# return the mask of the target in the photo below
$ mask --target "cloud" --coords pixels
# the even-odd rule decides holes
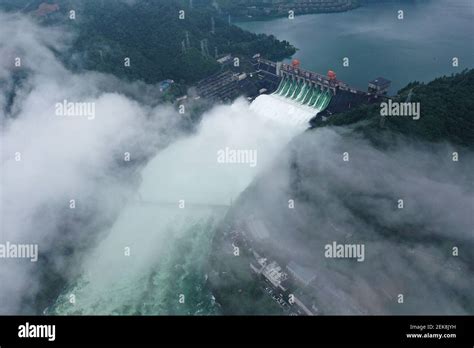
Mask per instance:
[[[103,240],[92,250],[85,260],[82,273],[58,299],[51,309],[52,314],[209,314],[214,308],[203,284],[205,277],[204,266],[207,260],[215,227],[223,218],[230,205],[261,171],[269,166],[292,137],[302,129],[290,124],[279,124],[251,111],[246,100],[240,99],[229,105],[216,106],[205,114],[195,134],[178,140],[152,158],[142,172],[142,181],[137,194],[123,210]],[[255,151],[259,156],[255,167],[246,163],[221,163],[218,159],[218,152],[226,147]],[[189,300],[184,304],[177,306],[173,298],[184,292]],[[69,303],[70,293],[78,298],[74,306]],[[129,248],[130,256],[125,256],[125,248]],[[182,243],[186,245],[184,254]],[[181,199],[184,206],[179,207]]]
[[[0,313],[39,313],[54,303],[59,291],[61,295],[53,311],[89,313],[94,308],[102,313],[121,312],[131,303],[140,308],[150,274],[161,280],[158,270],[166,266],[165,250],[196,226],[206,226],[206,221],[220,221],[227,206],[274,157],[301,128],[273,122],[251,111],[246,100],[238,100],[231,105],[217,106],[205,114],[195,134],[182,138],[180,128],[182,117],[169,107],[156,104],[157,88],[140,82],[126,83],[112,76],[91,72],[74,73],[64,68],[53,52],[65,52],[73,38],[63,39],[62,29],[39,27],[25,17],[1,14],[0,20],[8,24],[9,32],[0,34],[0,56],[9,51],[11,57],[2,63],[2,78],[9,82],[0,90],[3,97],[2,180],[3,195],[1,200],[2,226],[1,240],[19,243],[39,243],[40,261],[35,264],[14,260],[0,260],[0,276],[8,281],[0,290]],[[252,167],[247,163],[218,163],[218,151],[227,148],[254,151],[258,154],[258,162]],[[92,103],[95,117],[56,115],[57,103]],[[200,260],[211,245],[196,237],[195,254]],[[73,289],[78,297],[77,305],[71,309],[67,292],[56,284]],[[188,209],[175,211],[168,206],[181,199],[186,200]],[[159,282],[160,289],[176,286],[180,279],[170,276],[168,282]],[[133,259],[123,257],[123,250],[128,244],[132,249]],[[18,69],[11,65],[17,55],[22,57],[22,67]],[[124,161],[124,152],[131,153],[132,164]],[[223,206],[216,210],[201,208],[209,205]],[[11,33],[16,33],[13,40],[5,40]],[[21,153],[21,161],[15,161],[16,153]],[[75,201],[75,208],[70,210],[71,198]],[[203,236],[209,235],[210,230],[204,227]],[[154,303],[162,303],[164,298],[155,298]],[[106,303],[102,302],[104,295],[110,299]]]
[[[389,149],[379,149],[347,128],[323,128],[307,132],[293,141],[291,145],[267,173],[242,195],[239,205],[233,211],[236,222],[258,211],[258,217],[266,224],[271,236],[262,247],[264,256],[279,259],[283,265],[292,260],[317,271],[317,279],[307,290],[313,304],[326,314],[473,314],[474,300],[470,295],[474,280],[473,257],[474,238],[472,234],[474,198],[473,175],[474,155],[464,149],[455,148],[451,145],[420,143],[400,136]],[[346,259],[329,259],[324,256],[324,246],[333,242],[351,244],[365,245],[365,262]],[[460,151],[462,159],[458,162],[452,162],[452,151]],[[288,199],[295,199],[295,209],[288,209]],[[397,304],[397,294],[404,294],[404,304]],[[343,162],[343,152],[349,152],[349,161]],[[403,199],[404,209],[398,209],[398,199]],[[459,248],[459,256],[453,256],[453,247]]]
[[[26,16],[0,13],[2,28],[0,35],[0,105],[2,125],[1,146],[1,198],[0,202],[1,224],[0,242],[39,244],[40,261],[32,264],[29,260],[0,259],[0,276],[2,283],[0,290],[0,313],[30,312],[37,310],[29,306],[44,286],[42,280],[59,276],[67,278],[71,267],[84,249],[97,239],[104,226],[113,221],[130,193],[140,182],[136,172],[141,162],[180,134],[179,116],[170,106],[156,105],[152,102],[156,88],[140,83],[126,84],[114,77],[93,72],[74,73],[66,69],[54,54],[66,50],[73,36],[61,28],[38,26]],[[55,105],[65,101],[77,103],[89,103],[94,106],[95,117],[89,119],[83,115],[69,116],[57,115]],[[124,161],[126,152],[130,153],[131,162]],[[70,209],[71,199],[75,200],[76,208]],[[21,58],[21,66],[15,66],[16,58]]]

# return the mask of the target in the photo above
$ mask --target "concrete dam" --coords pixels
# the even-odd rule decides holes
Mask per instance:
[[[305,80],[292,79],[291,77],[283,77],[276,91],[268,95],[264,94],[257,97],[252,103],[250,107],[253,110],[269,118],[287,123],[292,123],[296,125],[305,125],[312,118],[327,107],[332,97],[332,92],[328,90],[324,90],[318,86],[313,85]]]
[[[361,104],[380,102],[385,98],[391,82],[381,77],[369,82],[367,91],[359,90],[336,78],[336,73],[330,70],[324,75],[301,68],[299,60],[295,59],[289,64],[267,60],[262,58],[257,54],[249,60],[252,70],[240,71],[230,66],[233,58],[229,55],[221,59],[223,66],[227,65],[227,69],[204,79],[198,82],[197,86],[198,96],[207,99],[229,102],[242,95],[252,101],[250,108],[266,118],[286,124],[300,125],[307,126],[309,121],[316,117],[320,117],[324,120],[334,114],[346,111]]]
[[[298,60],[294,59],[291,64],[273,62],[259,57],[254,57],[254,66],[257,77],[261,84],[260,94],[254,99],[250,108],[265,116],[282,122],[306,125],[311,119],[318,115],[325,118],[335,113],[342,112],[363,103],[371,103],[385,97],[391,82],[383,78],[378,78],[370,82],[367,91],[358,90],[341,81],[336,79],[336,74],[331,70],[325,75],[302,69]]]

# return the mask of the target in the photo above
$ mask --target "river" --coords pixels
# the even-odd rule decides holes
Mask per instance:
[[[325,74],[330,68],[337,73],[337,78],[363,90],[367,88],[368,81],[380,76],[388,78],[392,81],[391,93],[394,93],[412,80],[427,82],[438,76],[449,75],[474,66],[474,43],[472,39],[474,32],[474,2],[470,0],[449,1],[445,0],[422,0],[407,2],[387,2],[376,4],[370,4],[352,11],[326,14],[296,15],[294,19],[282,18],[265,21],[246,22],[238,23],[240,27],[253,32],[271,34],[279,39],[288,41],[299,50],[293,57],[299,59],[303,68]],[[454,57],[458,58],[458,66],[454,68],[452,62]],[[349,66],[343,66],[343,58],[349,58]],[[398,19],[398,10],[403,10],[403,19]]]

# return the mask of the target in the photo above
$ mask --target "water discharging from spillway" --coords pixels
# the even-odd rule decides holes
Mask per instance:
[[[279,103],[271,103],[275,98],[286,97],[261,95],[250,106],[242,99],[229,106],[218,106],[205,115],[197,134],[177,141],[159,153],[147,164],[142,173],[143,180],[136,196],[132,198],[111,229],[86,258],[82,268],[82,276],[67,287],[46,313],[55,314],[217,314],[219,310],[210,291],[206,286],[205,262],[210,250],[211,239],[214,229],[224,216],[231,203],[251,182],[259,172],[273,161],[289,140],[307,127],[301,119],[309,120],[310,116],[306,109],[296,109],[287,116],[286,122]],[[252,157],[254,161],[245,163],[232,163],[238,157],[225,156],[219,160],[219,154],[231,154],[233,150],[252,151],[253,156],[241,156],[240,160]]]
[[[305,81],[288,78],[282,79],[276,91],[269,95],[260,95],[251,105],[251,109],[266,117],[286,124],[291,123],[297,125],[303,125],[308,123],[310,119],[327,107],[331,99],[332,95],[329,90],[322,90],[319,86],[314,86]]]

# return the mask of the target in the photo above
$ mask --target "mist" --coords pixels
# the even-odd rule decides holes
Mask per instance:
[[[63,35],[60,28],[40,28],[25,17],[2,14],[0,19],[7,24],[8,31],[2,33],[0,54],[12,59],[2,62],[2,77],[7,83],[2,88],[3,99],[2,156],[2,242],[39,244],[39,261],[33,264],[27,260],[2,260],[0,272],[5,285],[0,290],[0,313],[88,313],[99,314],[122,313],[174,313],[188,310],[199,311],[199,306],[191,309],[173,308],[174,298],[184,290],[162,290],[180,282],[173,270],[158,271],[167,265],[173,246],[181,238],[188,238],[196,250],[194,259],[187,260],[191,264],[205,264],[201,260],[208,254],[214,226],[219,223],[232,203],[262,169],[267,167],[293,136],[303,131],[306,126],[272,121],[250,109],[247,101],[240,99],[229,105],[217,106],[205,114],[195,134],[184,135],[180,127],[182,117],[169,106],[158,105],[152,100],[157,88],[139,82],[128,83],[111,76],[92,72],[74,73],[66,69],[53,53],[66,50],[73,35]],[[57,115],[58,103],[64,103],[66,111],[68,101],[93,104],[94,115],[71,116]],[[21,56],[21,71],[27,71],[18,84],[18,71],[12,64],[16,56]],[[155,308],[144,308],[143,296],[154,296]],[[227,155],[222,162],[219,156],[223,150]],[[149,287],[150,279],[158,284]]]
[[[37,313],[37,296],[45,296],[58,290],[44,283],[58,275],[66,279],[74,274],[75,264],[80,262],[81,254],[99,237],[103,227],[113,222],[127,198],[136,188],[139,182],[136,172],[144,160],[181,134],[179,115],[169,106],[157,106],[147,102],[153,98],[154,87],[140,83],[128,84],[111,76],[93,72],[73,73],[64,67],[54,53],[66,50],[73,35],[60,28],[40,27],[24,16],[0,13],[2,28],[0,32],[0,105],[2,125],[1,144],[1,197],[0,201],[1,223],[0,242],[38,244],[39,261],[33,264],[28,260],[2,259],[0,265],[0,314]],[[65,101],[87,103],[94,106],[95,117],[56,115],[56,104]]]
[[[219,106],[206,113],[195,135],[177,141],[161,152],[142,171],[143,180],[135,198],[126,207],[104,240],[87,257],[80,280],[65,292],[54,307],[53,313],[92,314],[198,314],[206,308],[207,314],[212,308],[212,294],[205,296],[191,289],[205,284],[206,275],[203,267],[209,253],[214,230],[221,221],[232,203],[260,172],[269,166],[292,137],[300,132],[303,128],[275,122],[251,111],[246,100],[238,100],[231,105]],[[218,154],[223,148],[253,150],[258,154],[255,166],[250,163],[219,163]],[[175,242],[181,239],[191,240],[187,255],[180,255],[181,251]],[[180,306],[178,301],[181,294],[191,299]],[[75,298],[75,304],[69,302],[72,294]]]
[[[474,310],[474,299],[470,290],[474,285],[473,253],[474,237],[472,232],[474,200],[473,177],[474,156],[472,151],[445,143],[435,144],[415,141],[396,135],[388,148],[378,148],[350,127],[325,127],[312,130],[296,138],[268,171],[242,194],[239,206],[234,208],[220,231],[224,232],[255,214],[265,225],[271,235],[259,244],[257,249],[264,257],[275,258],[284,264],[292,261],[316,271],[316,280],[304,289],[312,296],[307,302],[314,305],[321,314],[469,314]],[[325,256],[325,246],[333,243],[365,245],[365,260],[329,258]],[[459,161],[452,161],[454,151],[459,152]],[[403,303],[397,303],[400,293],[404,296]],[[289,200],[294,200],[294,208],[289,208]],[[399,199],[403,199],[403,207],[399,209]],[[217,281],[215,287],[224,286]],[[349,159],[344,161],[346,151]]]

